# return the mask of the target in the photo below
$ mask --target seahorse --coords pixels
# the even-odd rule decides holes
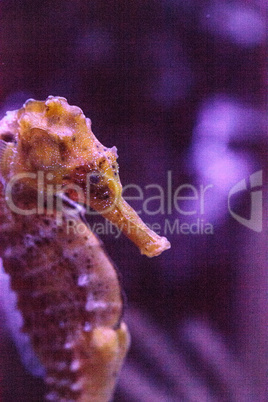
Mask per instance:
[[[49,96],[45,101],[28,100],[21,109],[9,112],[0,122],[0,226],[1,232],[0,253],[5,271],[10,275],[12,288],[17,294],[17,307],[21,311],[24,323],[22,331],[28,334],[34,351],[45,370],[45,380],[48,390],[45,399],[53,401],[106,402],[112,398],[118,376],[130,344],[130,336],[126,325],[123,320],[123,294],[117,270],[103,249],[100,241],[87,225],[86,213],[95,210],[120,228],[138,247],[143,254],[152,257],[171,247],[168,240],[151,231],[122,197],[122,186],[119,178],[116,147],[106,148],[96,138],[91,130],[91,122],[78,107],[69,105],[65,98]],[[81,226],[79,232],[68,231],[70,223]]]

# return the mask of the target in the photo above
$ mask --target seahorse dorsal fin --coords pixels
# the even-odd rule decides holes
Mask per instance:
[[[10,157],[12,157],[14,147],[14,143],[9,142],[5,141],[1,138],[0,139],[0,177],[1,181],[6,180],[10,169],[11,160]]]
[[[0,140],[0,163],[1,163],[5,153],[6,149],[8,145],[8,143],[1,139]]]

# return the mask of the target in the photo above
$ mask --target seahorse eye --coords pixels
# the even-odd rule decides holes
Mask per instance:
[[[101,178],[100,174],[98,173],[93,173],[91,174],[90,175],[89,180],[91,184],[98,184],[100,182]]]

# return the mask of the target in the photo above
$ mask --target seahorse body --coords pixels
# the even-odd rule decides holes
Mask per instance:
[[[11,212],[3,197],[2,186],[0,207],[1,215],[1,236],[0,251],[6,272],[10,274],[12,287],[17,292],[18,306],[23,315],[24,325],[23,329],[30,337],[35,351],[46,370],[46,382],[49,389],[46,399],[56,401],[107,401],[111,398],[118,374],[129,346],[129,336],[126,326],[122,321],[122,293],[116,270],[103,250],[99,241],[86,225],[82,235],[67,232],[67,220],[72,217],[65,214],[61,226],[57,226],[55,216],[42,215],[24,216]],[[20,208],[31,207],[34,203],[30,200],[34,198],[33,190],[20,186],[13,195]]]
[[[19,308],[23,315],[24,325],[23,329],[30,337],[34,349],[46,372],[46,381],[49,390],[46,399],[56,401],[105,402],[111,399],[118,375],[129,346],[129,334],[126,326],[122,321],[123,300],[118,275],[113,265],[103,250],[99,241],[86,225],[79,214],[74,215],[61,207],[59,226],[58,217],[59,212],[52,200],[59,199],[59,193],[48,198],[48,187],[40,187],[36,178],[41,171],[43,178],[49,176],[50,189],[60,188],[73,203],[79,202],[95,209],[120,228],[140,248],[141,252],[149,256],[157,255],[170,246],[168,241],[152,232],[122,198],[122,188],[118,175],[116,148],[108,149],[102,146],[92,133],[90,120],[85,117],[79,108],[68,105],[66,98],[50,97],[45,102],[30,100],[19,110],[7,113],[0,123],[0,226],[1,232],[0,253],[5,271],[10,274],[12,288],[17,292]],[[75,234],[67,228],[69,219],[81,228]],[[43,203],[39,209],[40,198]]]

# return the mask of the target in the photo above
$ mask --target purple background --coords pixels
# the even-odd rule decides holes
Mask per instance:
[[[108,1],[31,1],[7,0],[0,3],[0,107],[2,112],[18,108],[27,98],[44,99],[49,95],[65,96],[69,103],[79,106],[92,121],[93,132],[105,146],[118,146],[121,183],[141,185],[158,184],[166,191],[167,172],[172,171],[173,191],[182,184],[214,186],[206,199],[204,216],[184,217],[173,209],[172,215],[140,216],[148,223],[158,223],[163,227],[166,218],[191,222],[199,217],[213,223],[214,235],[167,234],[173,248],[156,258],[147,260],[126,238],[103,235],[102,239],[110,255],[120,269],[129,307],[147,317],[147,332],[151,334],[148,322],[153,323],[176,353],[185,359],[185,366],[194,371],[193,378],[201,378],[217,401],[265,401],[265,363],[267,308],[267,199],[264,199],[263,230],[257,233],[241,225],[230,216],[227,205],[228,192],[237,182],[262,169],[265,182],[267,172],[267,147],[265,43],[267,6],[265,1],[137,0],[133,2],[116,0]],[[43,391],[41,383],[26,373],[20,363],[7,332],[3,328],[0,354],[3,380],[3,401],[36,401],[36,394]],[[180,378],[175,385],[155,372],[148,354],[139,355],[139,335],[133,335],[133,345],[127,365],[133,362],[141,367],[137,370],[157,394],[155,381],[174,392],[166,400],[193,400],[180,386]],[[123,382],[115,397],[116,401],[142,400],[135,394],[140,379],[133,376],[129,390]],[[236,198],[233,206],[237,214],[249,218],[250,193],[245,191]],[[211,336],[220,340],[220,351],[213,355],[208,354],[213,341],[207,331],[213,331]],[[162,359],[157,357],[164,347],[161,343],[155,346],[156,359],[164,371],[168,355]],[[137,211],[143,206],[138,200],[131,203]],[[144,391],[145,401],[155,399]],[[158,202],[149,204],[153,211],[158,208]],[[225,358],[212,365],[222,353]],[[197,391],[197,400],[204,400]],[[246,391],[241,395],[241,383]],[[227,375],[222,379],[221,368]],[[158,194],[151,191],[150,196]]]

